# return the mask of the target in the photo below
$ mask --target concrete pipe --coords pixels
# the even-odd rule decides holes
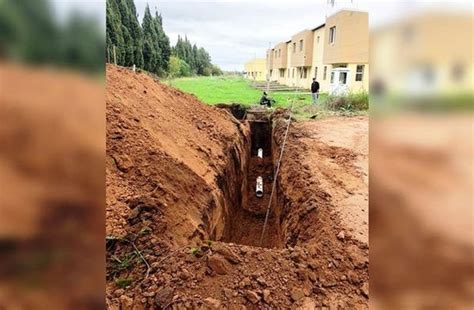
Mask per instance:
[[[257,154],[257,156],[261,159],[263,159],[263,149],[261,148],[259,148]]]
[[[258,176],[256,182],[256,196],[259,197],[263,197],[263,178],[260,176]]]

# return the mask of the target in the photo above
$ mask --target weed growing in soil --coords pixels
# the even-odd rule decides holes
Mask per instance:
[[[124,257],[120,258],[116,256],[112,256],[112,260],[113,262],[111,268],[112,272],[114,273],[118,273],[124,270],[128,269],[136,263],[138,257],[135,251],[127,254]]]
[[[130,278],[118,278],[120,279],[116,279],[115,282],[116,286],[120,288],[125,288],[133,283],[133,280]]]

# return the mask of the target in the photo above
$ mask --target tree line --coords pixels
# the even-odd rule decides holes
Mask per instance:
[[[221,70],[216,66],[212,64],[210,56],[206,50],[190,43],[187,38],[183,40],[180,36],[175,46],[171,47],[169,38],[163,30],[162,16],[156,10],[153,16],[147,3],[141,25],[139,22],[134,0],[106,0],[106,57],[108,62],[124,66],[135,66],[156,74],[160,76],[168,76],[177,77],[181,76],[222,74]]]
[[[104,30],[98,19],[77,11],[72,11],[62,23],[57,20],[50,2],[46,0],[25,1],[9,0],[2,0],[0,4],[0,57],[10,59],[20,60],[32,64],[49,64],[76,69],[94,74],[104,72]]]

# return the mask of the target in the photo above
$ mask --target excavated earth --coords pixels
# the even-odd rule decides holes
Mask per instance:
[[[317,165],[313,162],[319,157],[355,170],[358,156],[338,146],[327,146],[320,154],[312,148],[306,128],[297,122],[291,124],[275,191],[270,201],[270,193],[287,123],[288,112],[282,109],[253,121],[241,118],[246,114],[234,107],[213,107],[201,103],[195,97],[164,85],[143,73],[134,73],[126,69],[107,65],[107,158],[106,162],[107,208],[106,216],[107,242],[107,305],[109,309],[268,309],[282,308],[303,309],[368,309],[368,246],[362,237],[352,237],[351,230],[347,231],[337,204],[344,196],[337,193],[337,182],[328,182],[333,173],[315,173],[332,165]],[[258,174],[264,178],[264,197],[255,197],[255,181]],[[260,241],[267,206],[271,209],[264,237]],[[263,160],[256,156],[258,147],[263,149]]]

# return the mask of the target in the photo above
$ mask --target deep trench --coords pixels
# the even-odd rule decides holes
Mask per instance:
[[[223,175],[218,179],[218,184],[222,191],[224,197],[221,203],[221,209],[217,208],[217,215],[212,216],[214,220],[209,233],[210,239],[225,242],[253,246],[259,246],[269,248],[279,248],[283,246],[280,215],[282,208],[278,195],[278,189],[274,191],[271,204],[269,217],[262,242],[260,242],[266,214],[270,199],[274,177],[274,168],[279,155],[275,142],[271,117],[261,120],[242,120],[248,124],[250,130],[247,136],[243,134],[241,147],[235,147],[230,153],[230,163]],[[256,197],[256,183],[259,176],[263,178],[263,197]],[[259,148],[263,149],[263,158],[257,157]]]

